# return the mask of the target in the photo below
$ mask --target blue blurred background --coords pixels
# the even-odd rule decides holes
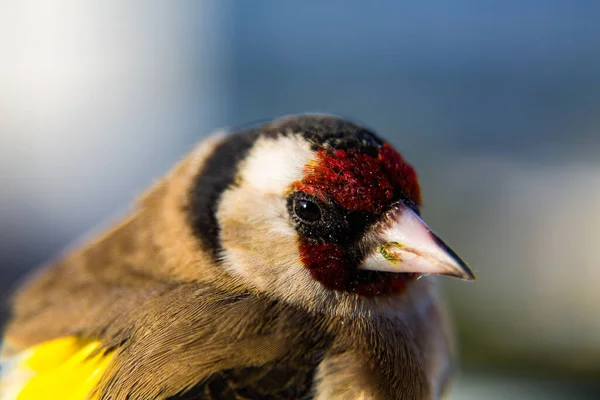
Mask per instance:
[[[534,1],[372,2],[182,1],[4,1],[0,3],[0,294],[4,297],[23,275],[73,243],[105,226],[127,210],[130,202],[211,130],[289,113],[309,111],[331,112],[361,120],[391,140],[419,170],[425,198],[424,218],[476,269],[479,280],[472,284],[445,280],[460,338],[463,371],[452,392],[451,399],[583,399],[600,397],[600,200],[600,3],[595,1]]]

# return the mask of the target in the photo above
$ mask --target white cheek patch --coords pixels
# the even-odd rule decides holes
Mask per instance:
[[[259,245],[253,238],[246,238],[242,241],[236,240],[233,229],[231,235],[226,235],[226,228],[221,231],[224,250],[221,256],[224,268],[233,275],[241,277],[261,291],[273,293],[275,291],[281,298],[294,297],[300,287],[312,287],[317,284],[312,280],[307,269],[300,264],[297,242],[297,233],[289,218],[287,206],[287,192],[293,183],[304,179],[304,167],[317,157],[309,142],[299,136],[291,134],[274,138],[262,137],[258,139],[238,169],[239,184],[232,187],[224,192],[219,205],[218,219],[234,229],[245,229],[262,238]]]
[[[302,179],[304,166],[314,159],[315,155],[307,141],[294,135],[281,136],[276,139],[266,138],[260,138],[255,144],[239,170],[244,184],[250,185],[264,193],[273,193],[280,194],[286,191],[292,183]]]

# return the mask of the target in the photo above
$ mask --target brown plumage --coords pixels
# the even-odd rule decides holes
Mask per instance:
[[[11,320],[4,335],[5,355],[14,354],[48,339],[73,335],[101,340],[105,347],[117,351],[114,360],[96,389],[103,399],[153,399],[157,398],[218,399],[438,399],[446,386],[451,369],[452,337],[432,278],[416,279],[416,273],[440,273],[469,278],[473,277],[452,251],[440,245],[456,263],[453,270],[429,270],[398,270],[356,267],[367,258],[381,232],[391,226],[391,215],[418,214],[418,204],[406,194],[404,183],[392,186],[371,214],[345,210],[341,195],[334,202],[327,198],[329,188],[300,195],[319,205],[321,220],[332,213],[327,207],[336,207],[350,227],[348,231],[320,233],[319,227],[297,218],[299,203],[291,182],[316,170],[314,153],[320,150],[335,157],[357,150],[369,154],[381,148],[383,142],[362,126],[331,116],[308,115],[288,117],[232,135],[218,134],[205,141],[141,198],[127,218],[100,238],[81,247],[35,274],[14,296]],[[327,281],[328,258],[320,258],[309,265],[304,260],[314,257],[317,247],[331,244],[348,251],[331,262],[349,270],[344,280]],[[339,229],[335,223],[327,222],[323,229]],[[400,255],[392,264],[401,266],[405,260]],[[383,162],[380,173],[391,170]]]

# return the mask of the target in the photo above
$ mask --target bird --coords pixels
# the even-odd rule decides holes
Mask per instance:
[[[452,326],[435,274],[470,280],[476,278],[464,261],[427,226],[421,215],[421,191],[416,171],[391,144],[360,122],[328,114],[296,114],[213,134],[204,140],[139,198],[123,218],[94,239],[64,253],[28,277],[9,300],[10,317],[2,335],[0,399],[180,399],[437,399],[446,394],[456,362]]]

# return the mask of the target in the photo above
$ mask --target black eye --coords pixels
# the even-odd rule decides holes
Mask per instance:
[[[321,211],[318,205],[312,202],[305,200],[297,200],[294,204],[294,213],[301,219],[308,222],[313,222],[318,221],[321,217]]]

